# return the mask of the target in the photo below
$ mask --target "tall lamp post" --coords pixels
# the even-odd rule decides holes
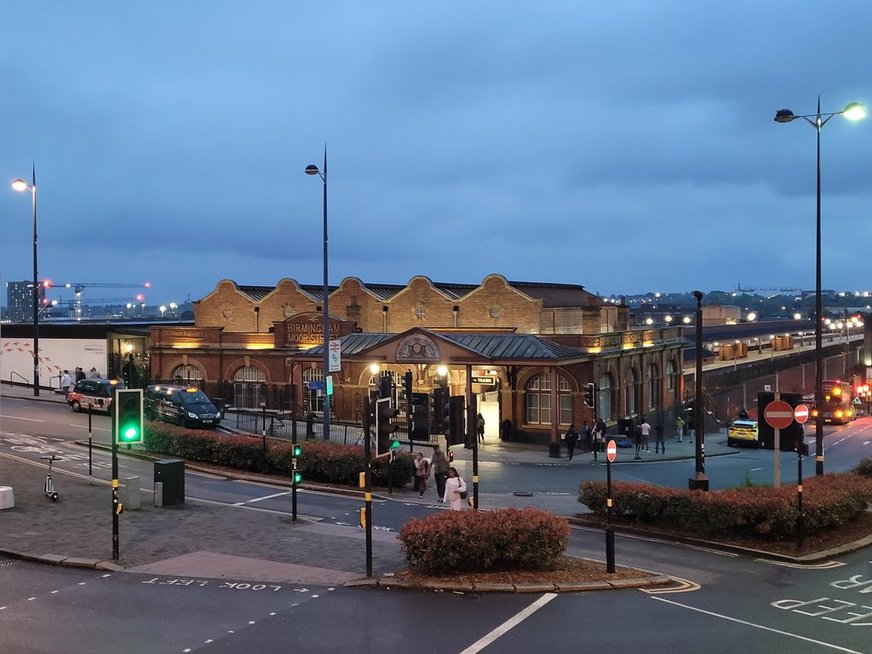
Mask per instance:
[[[702,304],[703,293],[697,290],[692,292],[697,302],[695,332],[695,395],[693,417],[696,440],[695,445],[695,476],[689,479],[689,490],[709,491],[709,481],[705,473],[704,452],[704,425],[702,371],[703,320],[702,315]]]
[[[327,379],[329,368],[329,321],[328,296],[329,292],[328,283],[328,235],[327,204],[328,194],[327,161],[327,151],[325,146],[323,160],[323,170],[319,170],[318,165],[310,164],[305,169],[305,173],[309,175],[318,175],[323,183],[323,287],[322,291],[323,335],[323,373],[325,386],[324,390],[323,413],[323,439],[329,439],[330,431],[330,397],[327,386]]]
[[[39,325],[39,296],[38,273],[37,222],[37,188],[35,180],[35,163],[32,169],[32,181],[29,185],[24,179],[15,179],[12,183],[12,187],[15,191],[22,192],[30,190],[32,197],[33,243],[33,276],[32,280],[33,326],[33,395],[38,397],[40,393],[39,370],[39,341],[38,337]]]
[[[774,120],[779,123],[788,123],[798,118],[803,119],[815,129],[817,149],[816,188],[816,270],[815,293],[815,400],[819,407],[823,392],[822,316],[821,249],[821,130],[833,116],[842,116],[853,121],[864,118],[866,114],[865,107],[859,103],[850,103],[842,111],[822,114],[820,108],[820,95],[818,98],[816,114],[796,115],[789,109],[781,109],[776,112]],[[816,464],[816,475],[824,475],[823,432],[823,413],[818,409],[815,419]]]

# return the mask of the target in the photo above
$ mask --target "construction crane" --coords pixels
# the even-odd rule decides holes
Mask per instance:
[[[118,283],[96,282],[67,282],[63,286],[74,291],[75,299],[70,301],[71,311],[76,320],[81,320],[83,296],[86,288],[126,288],[149,289],[151,285],[149,281],[139,284]],[[137,302],[144,302],[144,296],[142,293],[138,293],[135,298]],[[116,300],[121,302],[127,302],[131,298],[121,298]],[[109,299],[104,299],[98,300],[93,300],[93,302],[105,302]],[[113,297],[112,301],[116,301]]]

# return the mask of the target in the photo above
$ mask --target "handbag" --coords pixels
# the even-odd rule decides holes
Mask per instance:
[[[467,498],[468,500],[468,492],[469,491],[465,490],[459,493],[460,499],[466,500]]]

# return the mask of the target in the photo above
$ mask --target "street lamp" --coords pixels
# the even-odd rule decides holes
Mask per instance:
[[[842,111],[822,114],[820,110],[820,95],[818,98],[816,114],[796,115],[789,109],[777,110],[774,120],[779,123],[787,123],[799,118],[803,119],[815,129],[817,146],[816,193],[816,274],[815,297],[815,361],[816,365],[815,382],[815,400],[819,407],[823,394],[823,379],[822,328],[821,323],[822,307],[821,259],[821,131],[823,127],[833,116],[840,115],[852,121],[862,119],[866,114],[865,107],[859,103],[850,103]],[[816,463],[816,475],[824,475],[823,459],[823,413],[818,409],[815,421]]]
[[[327,161],[327,151],[325,146],[323,160],[323,170],[319,170],[318,166],[313,164],[308,165],[305,169],[306,174],[319,176],[323,183],[323,286],[322,290],[323,336],[323,374],[325,386],[324,391],[323,414],[323,438],[329,439],[330,431],[330,396],[328,392],[327,378],[329,367],[329,346],[328,277],[328,237],[327,202],[328,194]]]
[[[704,451],[704,420],[703,413],[702,354],[703,334],[702,301],[703,293],[697,290],[692,293],[697,301],[695,335],[695,393],[693,417],[696,438],[695,447],[695,476],[689,479],[689,489],[708,491],[709,487],[709,481],[705,474]]]
[[[33,241],[33,277],[32,281],[33,325],[33,388],[34,396],[39,396],[40,392],[39,375],[39,345],[38,338],[39,324],[38,320],[39,304],[37,230],[37,188],[35,180],[35,163],[32,169],[32,181],[29,185],[24,179],[15,179],[12,183],[12,187],[15,191],[22,192],[30,190],[32,197]]]

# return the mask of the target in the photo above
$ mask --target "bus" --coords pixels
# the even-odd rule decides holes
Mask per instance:
[[[823,417],[825,423],[844,425],[854,419],[853,390],[851,383],[835,380],[823,380],[823,400],[820,405]],[[818,403],[815,403],[815,407],[812,412],[812,417],[817,418]]]

